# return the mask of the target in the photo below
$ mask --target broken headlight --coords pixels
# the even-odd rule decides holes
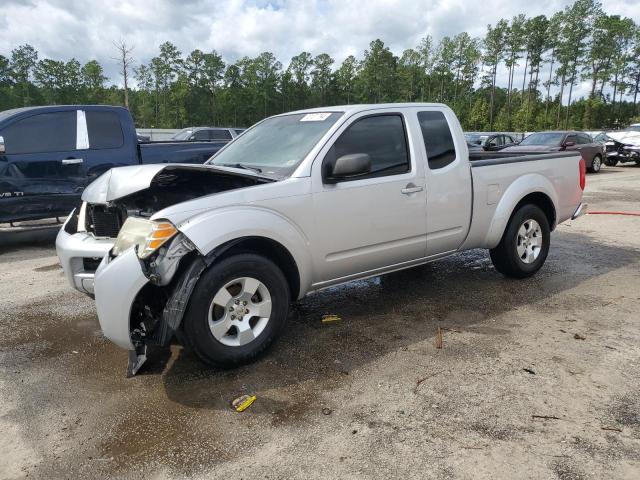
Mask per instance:
[[[114,246],[112,250],[112,255],[117,256],[133,246],[136,246],[138,257],[142,259],[146,258],[154,252],[174,236],[178,231],[173,224],[167,221],[154,221],[137,217],[128,217],[119,232]]]

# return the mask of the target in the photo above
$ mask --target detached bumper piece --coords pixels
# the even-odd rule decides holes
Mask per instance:
[[[570,219],[574,220],[586,214],[588,210],[588,204],[584,203],[580,203],[576,210]]]

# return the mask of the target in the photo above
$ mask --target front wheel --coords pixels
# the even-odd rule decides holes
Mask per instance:
[[[596,155],[593,159],[592,165],[589,170],[589,171],[593,173],[597,173],[601,170],[602,162],[600,155]]]
[[[501,240],[497,247],[490,250],[491,260],[497,271],[506,276],[517,278],[526,278],[536,273],[543,265],[548,254],[550,243],[550,227],[546,216],[540,208],[531,204],[527,204],[520,207],[511,217]]]
[[[228,367],[250,362],[260,355],[273,341],[281,331],[287,317],[290,299],[289,286],[282,272],[273,262],[259,255],[247,253],[234,255],[215,263],[203,273],[191,296],[184,320],[184,332],[189,345],[203,362],[213,366]]]

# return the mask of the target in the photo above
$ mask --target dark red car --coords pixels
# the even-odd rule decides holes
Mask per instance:
[[[501,152],[517,153],[518,152],[537,152],[535,153],[578,150],[581,153],[587,168],[591,172],[596,173],[600,171],[605,154],[602,144],[594,142],[591,136],[587,133],[575,131],[544,131],[530,134],[526,137],[517,145],[505,148]]]

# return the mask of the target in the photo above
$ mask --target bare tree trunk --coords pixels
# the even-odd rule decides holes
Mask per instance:
[[[527,53],[525,63],[525,67],[523,77],[522,89],[521,91],[522,97],[524,100],[524,92],[526,80],[528,63],[528,59],[529,55],[527,51]]]
[[[556,122],[556,127],[554,128],[558,129],[560,124],[560,119],[562,104],[562,99],[564,91],[565,81],[565,74],[562,75],[560,94],[559,95],[559,102],[557,111]]]
[[[545,109],[544,127],[546,128],[547,124],[548,116],[548,112],[550,97],[550,89],[553,70],[553,66],[555,58],[555,49],[552,50],[549,77],[547,84],[546,100]]]
[[[123,78],[124,90],[124,104],[126,108],[129,108],[128,82],[129,72],[134,62],[133,58],[130,56],[134,48],[135,47],[127,45],[125,40],[121,39],[120,41],[113,43],[118,53],[118,58],[114,58],[120,63],[120,72]]]
[[[492,85],[490,99],[490,130],[493,130],[494,103],[495,90],[495,86],[497,73],[497,56],[496,58],[496,62],[494,63],[492,79]]]
[[[636,77],[635,87],[633,101],[634,108],[633,109],[634,113],[637,113],[637,97],[639,92],[640,82],[640,72],[639,72]]]

